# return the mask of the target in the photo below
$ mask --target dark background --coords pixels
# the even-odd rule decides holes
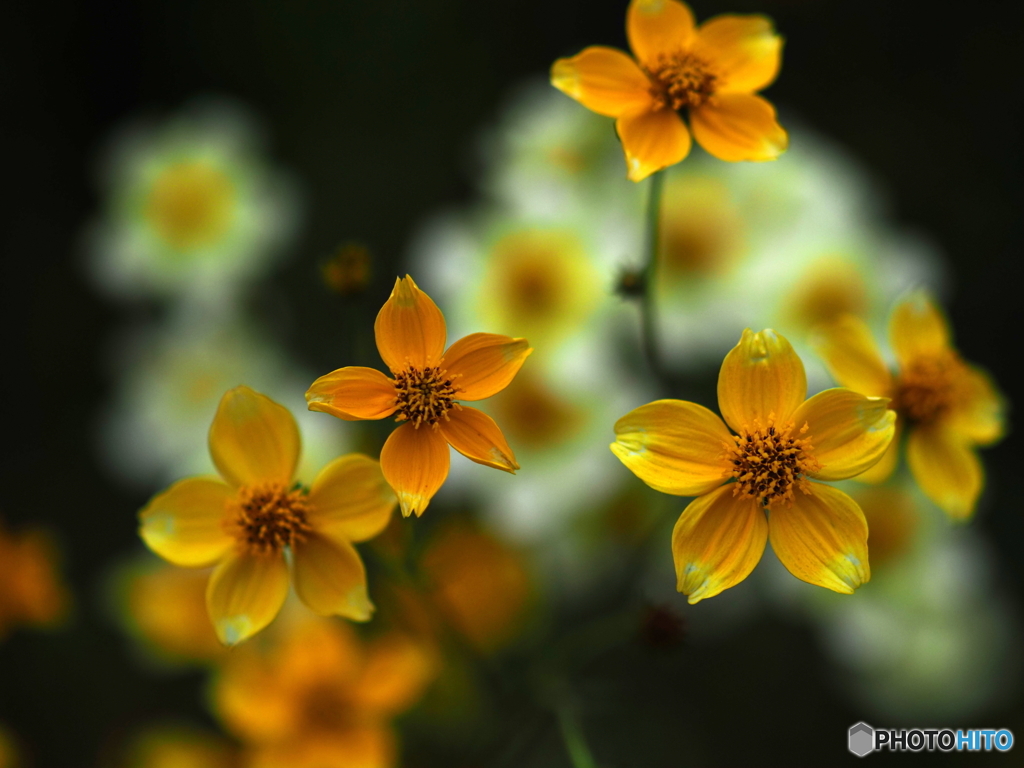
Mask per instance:
[[[127,494],[102,474],[92,454],[95,409],[111,392],[101,355],[113,330],[149,308],[105,304],[85,282],[79,265],[81,229],[100,207],[93,170],[97,151],[116,124],[138,113],[167,114],[197,93],[225,94],[251,105],[268,124],[272,159],[297,174],[307,191],[307,221],[292,259],[276,278],[293,310],[286,340],[317,370],[336,367],[323,339],[337,319],[329,302],[303,300],[312,291],[323,294],[314,266],[341,241],[357,237],[374,248],[379,276],[396,272],[404,245],[419,219],[438,207],[471,198],[474,138],[515,82],[544,73],[555,58],[598,43],[625,47],[624,3],[583,0],[304,2],[96,2],[68,5],[6,3],[0,14],[0,91],[6,196],[2,241],[3,460],[0,464],[0,512],[12,526],[41,521],[58,531],[79,609],[71,630],[54,635],[21,632],[0,645],[0,719],[26,739],[40,768],[87,765],[121,733],[161,715],[202,716],[200,674],[153,680],[133,668],[123,639],[96,611],[98,580],[110,561],[136,544],[134,513],[146,498]],[[693,4],[698,20],[724,11],[767,12],[787,39],[782,74],[767,94],[778,105],[782,124],[791,114],[847,146],[888,187],[896,220],[932,235],[950,260],[954,286],[949,311],[964,356],[989,368],[1013,401],[1019,402],[1020,247],[1022,239],[1021,35],[1024,5],[1006,2],[942,8],[931,3],[704,0]],[[659,766],[694,761],[710,765],[827,765],[851,762],[842,733],[861,716],[834,691],[808,631],[763,621],[716,649],[672,660],[640,658],[627,649],[592,672],[594,710],[585,722],[601,762],[609,766]],[[1019,589],[1023,578],[1021,493],[1014,486],[1024,457],[1013,434],[985,456],[990,483],[977,525],[1000,549],[1002,577]],[[957,726],[1010,727],[1024,739],[1024,713],[1018,703]],[[554,729],[537,746],[548,758],[522,764],[560,765]],[[682,747],[684,731],[703,735],[700,750]],[[1020,746],[1007,756],[982,756],[1008,765],[1019,759]],[[378,280],[371,306],[386,294],[388,280]],[[875,755],[872,761],[894,764],[912,757]]]

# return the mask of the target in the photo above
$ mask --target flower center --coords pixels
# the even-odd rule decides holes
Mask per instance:
[[[422,423],[436,425],[441,419],[448,420],[448,410],[459,407],[453,400],[457,390],[453,387],[451,378],[447,377],[447,372],[437,367],[429,367],[422,369],[411,367],[395,376],[395,386],[397,393],[397,421],[410,421],[417,430]]]
[[[764,427],[758,419],[751,428],[745,424],[741,435],[733,437],[737,445],[729,447],[727,457],[733,466],[730,475],[736,479],[734,495],[758,499],[767,507],[779,500],[792,505],[794,487],[809,494],[809,485],[804,476],[821,468],[819,463],[814,459],[807,424],[795,433],[793,422],[777,427],[772,414]]]
[[[307,518],[311,508],[307,495],[300,489],[289,490],[282,484],[269,483],[241,488],[234,502],[237,508],[236,513],[231,522],[235,539],[252,554],[264,555],[280,553],[285,547],[292,547],[296,543],[301,543],[311,531]]]
[[[309,731],[332,733],[342,731],[354,724],[356,712],[352,704],[344,694],[344,690],[338,682],[331,680],[323,680],[307,690],[302,700],[301,713],[303,722]]]
[[[224,235],[231,223],[236,203],[236,194],[231,180],[219,169],[202,162],[181,162],[164,169],[153,183],[146,206],[146,214],[151,224],[161,237],[175,249],[186,250],[210,245]]]
[[[925,423],[934,421],[947,411],[956,402],[957,386],[964,372],[964,365],[954,354],[927,358],[919,358],[900,372],[893,401],[890,407],[901,413],[912,422]]]
[[[676,110],[703,105],[715,93],[715,85],[718,78],[706,61],[690,52],[680,52],[673,54],[661,54],[649,71],[653,84],[651,92],[653,97],[661,106]]]

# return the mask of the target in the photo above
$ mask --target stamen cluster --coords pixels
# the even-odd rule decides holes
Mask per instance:
[[[458,406],[453,400],[457,390],[453,387],[451,378],[447,377],[447,372],[435,367],[420,369],[411,367],[395,375],[395,387],[397,394],[397,421],[410,421],[417,430],[421,424],[436,425],[441,419],[448,420],[448,411]]]
[[[741,435],[733,436],[736,445],[728,448],[727,456],[733,467],[729,474],[736,479],[734,496],[759,499],[766,507],[780,501],[788,505],[793,503],[795,487],[808,494],[811,487],[804,476],[821,468],[814,458],[807,423],[795,434],[793,422],[777,427],[771,414],[764,427],[757,419],[751,428],[745,424]]]
[[[237,512],[231,523],[235,537],[251,553],[261,555],[278,554],[285,548],[302,542],[311,531],[307,518],[311,508],[305,493],[299,489],[289,490],[281,484],[270,483],[241,488],[234,503],[237,507]]]
[[[652,95],[662,106],[676,110],[701,106],[714,94],[717,77],[706,61],[690,52],[680,52],[675,54],[658,56],[657,63],[648,71],[654,82]]]
[[[918,359],[900,372],[895,393],[891,407],[904,415],[908,420],[918,423],[927,423],[935,421],[953,405],[957,398],[957,384],[963,377],[965,365],[954,355],[945,355]]]

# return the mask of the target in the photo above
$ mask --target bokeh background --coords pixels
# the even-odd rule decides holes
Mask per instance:
[[[160,486],[121,483],[97,448],[99,426],[118,386],[118,345],[124,329],[167,320],[167,306],[147,301],[112,302],[87,277],[88,228],[106,206],[97,177],[104,149],[127,119],[165,117],[200,95],[227,97],[248,106],[265,132],[265,156],[292,177],[301,215],[283,259],[241,301],[301,370],[321,374],[341,365],[351,337],[363,333],[407,260],[410,242],[429,215],[474,201],[481,167],[480,136],[525,79],[542,77],[554,59],[596,43],[625,47],[623,2],[346,2],[96,2],[58,7],[9,3],[0,14],[7,203],[3,233],[4,446],[0,513],[10,529],[41,525],[53,533],[74,607],[61,629],[16,631],[0,643],[0,722],[15,735],[29,766],[119,765],[121,745],[150,722],[173,721],[213,729],[202,670],[159,675],[144,667],[107,607],[111,567],[138,548],[135,513]],[[873,176],[891,220],[922,234],[946,259],[946,305],[963,355],[989,369],[1012,402],[1021,402],[1015,330],[1021,318],[1018,263],[1024,238],[1019,33],[1024,17],[1020,3],[996,3],[949,13],[927,3],[694,2],[698,20],[725,11],[767,13],[787,40],[781,77],[768,92],[784,125],[797,121],[841,146]],[[815,624],[783,611],[760,610],[701,643],[703,613],[680,597],[663,605],[687,637],[665,650],[631,639],[570,674],[582,722],[600,765],[838,765],[855,760],[845,749],[846,727],[859,720],[894,726],[853,695],[825,651]],[[1018,482],[1023,455],[1011,427],[1011,434],[985,456],[989,484],[973,527],[1007,624],[1020,621],[1024,530]],[[570,765],[557,722],[513,690],[495,698],[503,723],[485,749],[448,748],[413,728],[405,749],[406,765]],[[320,264],[347,241],[368,246],[374,275],[362,314],[352,313],[325,289]],[[1008,727],[1024,737],[1024,699],[1015,684],[957,721],[927,724],[954,727]],[[595,590],[556,608],[553,625],[569,627],[610,610],[616,596]],[[1011,754],[975,755],[971,764],[1014,763]],[[956,755],[920,755],[931,764],[954,763]],[[1012,681],[1018,656],[1009,654],[1005,674]],[[885,765],[910,756],[875,755]]]

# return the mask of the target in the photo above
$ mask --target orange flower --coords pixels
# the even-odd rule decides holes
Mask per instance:
[[[456,400],[473,401],[485,399],[506,388],[532,350],[525,339],[482,333],[468,335],[445,350],[446,326],[442,312],[409,276],[397,279],[393,291],[376,318],[375,333],[378,350],[394,379],[372,368],[344,367],[317,379],[306,393],[309,409],[328,413],[345,420],[383,419],[396,413],[396,421],[406,422],[391,434],[379,455],[384,476],[397,494],[404,516],[421,515],[449,474],[449,445],[476,463],[513,473],[520,468],[498,425],[487,415],[476,409],[460,405]]]
[[[56,569],[56,552],[49,535],[40,529],[8,534],[0,525],[0,639],[12,628],[19,625],[52,626],[58,623],[66,616],[69,606],[69,597]]]
[[[778,125],[772,104],[755,94],[773,82],[780,66],[782,39],[774,33],[771,22],[763,16],[722,15],[696,27],[690,7],[676,0],[632,0],[628,9],[626,31],[635,60],[619,50],[601,46],[590,46],[574,57],[556,61],[551,70],[552,84],[596,113],[616,118],[616,128],[625,152],[630,180],[638,181],[685,158],[691,147],[690,131],[704,149],[722,161],[774,160],[788,147],[787,133]],[[689,131],[680,114],[685,109],[689,118]]]

